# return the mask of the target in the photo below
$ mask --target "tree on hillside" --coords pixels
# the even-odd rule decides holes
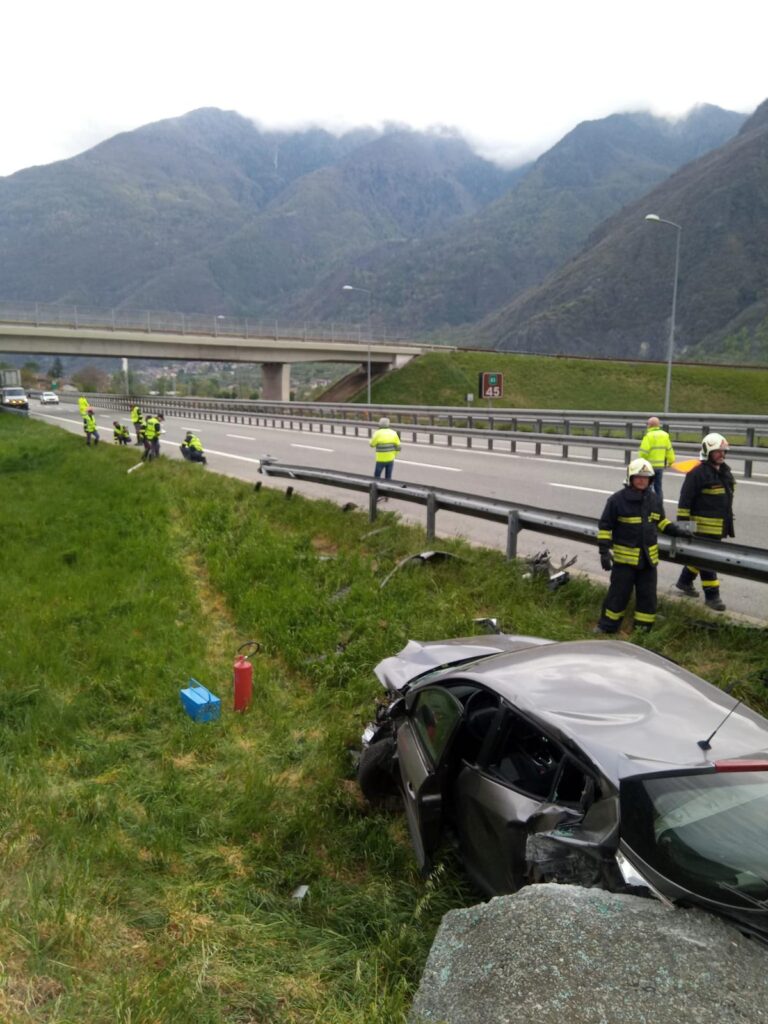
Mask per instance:
[[[60,380],[64,375],[64,368],[61,359],[57,356],[51,365],[48,371],[48,375],[52,381]]]

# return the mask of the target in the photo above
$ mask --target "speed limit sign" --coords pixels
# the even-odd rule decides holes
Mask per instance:
[[[492,372],[481,372],[479,375],[478,392],[480,398],[497,399],[503,397],[503,374]]]

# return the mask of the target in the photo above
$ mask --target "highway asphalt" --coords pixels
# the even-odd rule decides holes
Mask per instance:
[[[623,484],[625,469],[620,453],[603,452],[600,463],[591,462],[587,451],[582,458],[561,459],[559,450],[537,456],[520,451],[514,454],[408,442],[407,435],[395,466],[394,479],[512,501],[542,508],[598,518],[607,497]],[[180,459],[179,444],[189,428],[201,438],[208,460],[207,469],[201,466],[201,472],[211,471],[283,489],[287,481],[257,474],[261,457],[268,454],[281,462],[363,474],[373,473],[373,454],[366,439],[196,420],[182,417],[166,417],[161,445],[162,454]],[[737,488],[735,504],[737,541],[746,545],[765,546],[768,541],[768,477],[762,464],[751,481],[741,479],[736,465]],[[548,547],[555,566],[565,557],[579,556],[570,572],[581,572],[606,583],[608,577],[600,568],[596,547],[524,531],[519,537],[518,552],[522,558]],[[724,575],[720,591],[730,613],[764,626],[768,620],[768,588],[763,584]],[[460,535],[473,543],[504,550],[506,531],[501,525],[443,512],[437,514],[437,535]],[[31,415],[82,435],[82,422],[74,406],[44,407],[32,403]],[[294,491],[343,503],[352,500],[367,509],[367,495],[291,480]],[[683,476],[668,469],[664,477],[665,509],[673,519]],[[393,499],[385,507],[398,512],[404,521],[425,523],[425,509]],[[663,562],[659,568],[659,594],[674,595],[674,582],[680,572],[677,567]],[[103,442],[111,444],[114,411],[96,411]],[[675,598],[693,604],[691,598]],[[127,416],[120,419],[130,427]]]

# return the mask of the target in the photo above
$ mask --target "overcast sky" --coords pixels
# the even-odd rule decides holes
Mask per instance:
[[[2,23],[0,175],[71,156],[118,132],[205,106],[235,110],[268,128],[320,124],[334,129],[393,120],[421,128],[442,124],[459,128],[484,154],[514,162],[539,154],[579,122],[626,110],[646,109],[676,117],[702,101],[749,113],[768,96],[765,56],[768,14],[757,0],[716,4],[702,0],[610,0],[473,0],[461,4],[444,0],[284,0],[192,2],[135,0],[117,5],[106,0],[43,0],[5,4]]]

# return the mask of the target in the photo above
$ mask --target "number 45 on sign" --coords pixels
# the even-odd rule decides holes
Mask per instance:
[[[503,397],[503,373],[482,372],[479,374],[478,391],[480,398],[497,399]]]

